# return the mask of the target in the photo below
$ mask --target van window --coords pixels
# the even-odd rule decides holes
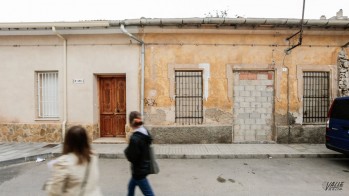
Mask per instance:
[[[349,120],[349,100],[335,100],[333,104],[334,104],[330,116],[332,118],[338,119]]]

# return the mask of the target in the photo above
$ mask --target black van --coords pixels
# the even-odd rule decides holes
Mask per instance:
[[[333,102],[328,113],[328,118],[326,126],[326,147],[329,149],[349,155],[349,97],[339,97],[341,98],[336,98]]]

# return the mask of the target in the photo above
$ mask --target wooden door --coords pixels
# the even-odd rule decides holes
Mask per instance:
[[[101,137],[108,137],[125,136],[126,112],[126,82],[125,77],[100,77],[99,84],[100,93],[99,97],[100,101],[100,125]]]

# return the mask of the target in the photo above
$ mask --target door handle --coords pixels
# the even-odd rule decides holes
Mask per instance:
[[[120,110],[118,108],[118,103],[117,106],[114,111],[114,115],[120,113]]]
[[[119,106],[119,102],[117,102],[116,112],[119,113],[120,113]]]

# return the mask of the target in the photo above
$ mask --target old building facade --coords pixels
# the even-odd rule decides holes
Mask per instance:
[[[81,124],[87,127],[92,138],[115,137],[125,137],[127,130],[127,113],[136,109],[143,113],[147,128],[152,132],[156,143],[323,143],[324,139],[326,116],[331,100],[347,91],[347,64],[348,20],[305,20],[303,32],[289,38],[299,31],[300,19],[198,18],[186,19],[147,19],[69,23],[29,24],[1,24],[0,46],[1,74],[0,137],[2,141],[37,141],[60,142],[67,127],[74,124]],[[285,51],[298,43],[301,34],[302,44],[289,51]]]

